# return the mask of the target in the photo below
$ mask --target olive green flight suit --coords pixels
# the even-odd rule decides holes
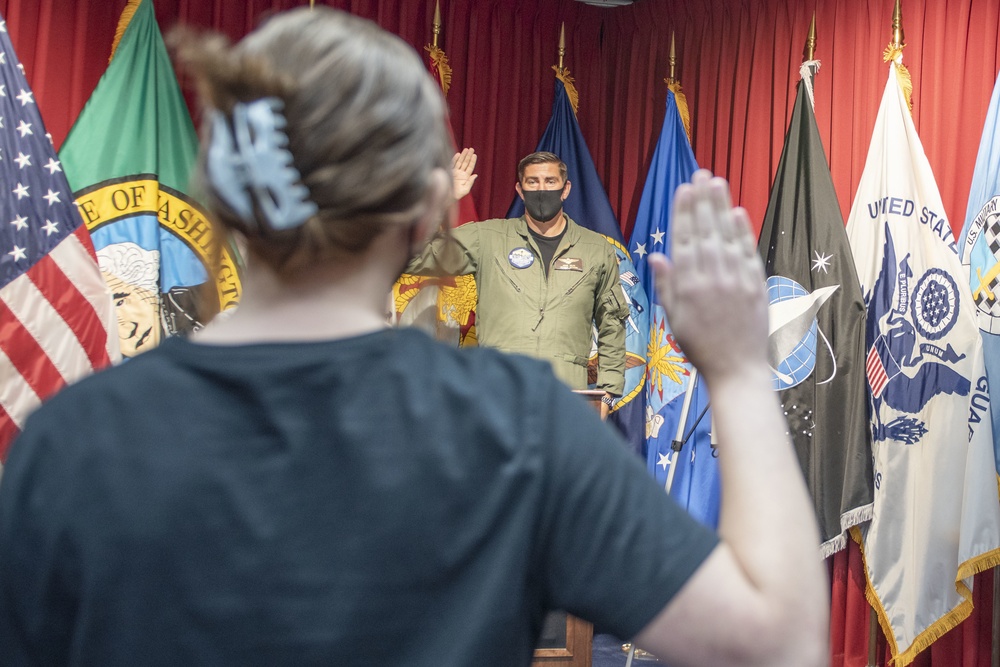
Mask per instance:
[[[477,337],[480,345],[548,360],[557,376],[573,389],[587,389],[587,366],[596,326],[599,361],[596,388],[620,397],[624,387],[625,355],[625,321],[630,311],[619,283],[619,266],[612,246],[603,235],[583,228],[566,216],[567,225],[546,276],[538,249],[523,217],[515,219],[495,219],[463,225],[451,231],[452,241],[440,234],[407,268],[405,272],[420,275],[475,275],[478,292],[476,319]]]

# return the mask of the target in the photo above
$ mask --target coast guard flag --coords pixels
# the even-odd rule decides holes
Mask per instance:
[[[1000,292],[1000,136],[1000,79],[998,79],[991,98],[974,172],[965,221],[961,234],[961,256],[964,269],[971,286],[979,326],[983,341],[987,375],[994,387],[1000,386],[1000,304],[997,297]],[[991,408],[995,456],[1000,463],[1000,390],[991,396]]]
[[[846,546],[846,530],[872,517],[872,470],[865,368],[865,311],[861,291],[838,202],[813,112],[811,84],[820,62],[810,60],[802,65],[796,100],[761,231],[759,247],[767,273],[770,331],[769,342],[774,388],[778,389],[789,431],[814,503],[820,528],[823,558]]]
[[[19,433],[27,416],[58,389],[118,359],[118,343],[111,295],[100,274],[90,237],[74,204],[72,194],[6,30],[5,22],[0,18],[0,213],[0,461],[4,461],[12,439]]]
[[[564,212],[581,226],[604,235],[614,248],[619,263],[621,288],[630,307],[630,315],[626,323],[626,369],[623,395],[615,400],[608,419],[617,425],[637,453],[641,453],[644,444],[643,393],[645,380],[648,321],[646,294],[638,279],[635,267],[626,250],[620,228],[587,147],[563,82],[557,78],[551,118],[535,150],[551,152],[560,157],[567,166],[567,176],[572,185],[571,191],[564,204]],[[523,202],[516,194],[506,217],[518,217],[524,214]]]
[[[214,263],[215,246],[211,227],[197,203],[187,192],[197,153],[197,138],[158,27],[151,0],[129,0],[119,23],[121,38],[105,72],[62,146],[60,155],[77,203],[94,243],[102,273],[114,293],[122,354],[129,358],[155,346],[164,335],[189,333],[203,325],[214,313],[235,306],[242,288],[230,250],[222,246],[218,272],[211,281],[206,267]]]
[[[964,277],[952,230],[897,78],[895,63],[891,63],[866,163],[847,228],[867,306],[866,365],[872,415],[874,467],[874,512],[871,524],[860,532],[872,600],[897,665],[906,665],[923,649],[970,614],[973,574],[1000,563],[1000,513],[993,451],[991,408],[974,303]]]
[[[648,375],[646,399],[647,466],[659,483],[665,484],[669,474],[671,447],[680,421],[682,404],[691,378],[692,367],[674,340],[662,306],[658,303],[647,259],[649,252],[662,252],[669,255],[670,224],[674,193],[679,185],[689,181],[698,167],[679,114],[675,94],[671,89],[667,95],[665,118],[644,187],[629,247],[635,262],[640,282],[645,287],[650,308],[650,330],[648,348]],[[693,432],[678,457],[670,494],[699,521],[714,528],[718,524],[719,502],[719,483],[717,459],[710,442],[711,418],[707,393],[702,382],[697,381],[682,438]]]

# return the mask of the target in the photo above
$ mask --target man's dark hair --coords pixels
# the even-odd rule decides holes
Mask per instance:
[[[551,163],[558,164],[559,168],[560,176],[564,182],[567,180],[567,166],[558,156],[553,153],[544,151],[530,154],[522,159],[519,163],[517,169],[518,182],[521,183],[527,166],[538,164],[546,164]]]

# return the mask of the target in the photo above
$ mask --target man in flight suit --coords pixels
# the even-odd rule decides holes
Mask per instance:
[[[602,235],[579,226],[563,212],[563,204],[571,189],[565,164],[553,153],[539,152],[526,156],[518,165],[517,193],[524,200],[525,214],[517,219],[494,219],[463,225],[435,239],[405,270],[418,275],[475,275],[478,292],[476,327],[480,345],[548,360],[558,378],[575,390],[588,388],[588,365],[595,326],[597,334],[598,370],[596,389],[603,390],[602,415],[606,415],[612,398],[621,395],[624,385],[625,357],[625,320],[630,312],[619,284],[619,267],[612,247]],[[466,148],[455,160],[455,195],[460,198],[472,187],[475,153]]]

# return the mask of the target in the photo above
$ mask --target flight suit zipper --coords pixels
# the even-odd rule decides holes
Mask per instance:
[[[498,267],[500,273],[519,294],[522,290],[521,289],[506,272],[498,257],[497,259],[495,256],[495,261]]]

